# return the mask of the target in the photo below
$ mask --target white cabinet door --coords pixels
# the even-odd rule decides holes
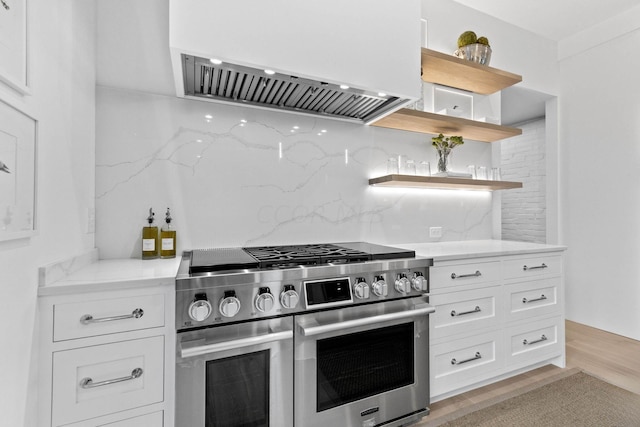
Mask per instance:
[[[507,259],[504,263],[504,279],[518,279],[531,280],[543,275],[550,276],[559,276],[562,272],[562,256],[555,254],[542,255],[544,256],[539,255],[512,259]]]
[[[508,322],[526,319],[538,316],[553,314],[561,312],[561,294],[560,290],[561,282],[561,278],[551,278],[553,279],[537,280],[508,285],[505,286],[506,298],[508,308],[507,319]]]
[[[65,425],[64,427],[164,427],[164,416],[163,411],[156,412],[139,416],[130,417],[117,421],[109,422],[111,421],[104,422],[96,419],[72,424]]]
[[[502,331],[497,331],[479,334],[469,337],[431,346],[430,364],[431,374],[431,396],[437,396],[459,388],[467,386],[495,375],[495,372],[503,367],[503,352]]]
[[[430,303],[436,307],[436,312],[430,315],[431,333],[431,339],[436,339],[448,337],[469,331],[490,327],[497,325],[501,319],[500,311],[502,311],[502,290],[500,286],[492,286],[492,287],[433,295],[430,298]]]
[[[501,265],[499,261],[491,261],[487,262],[469,262],[453,264],[437,265],[431,267],[429,271],[430,281],[430,290],[432,293],[440,291],[449,291],[456,287],[474,285],[493,283],[498,283],[501,278]]]
[[[114,343],[56,352],[53,356],[53,412],[52,417],[54,426],[62,425],[163,401],[164,393],[164,336],[157,336],[148,338]]]
[[[156,327],[164,326],[165,303],[163,294],[145,295],[122,298],[115,298],[56,304],[54,306],[54,341],[59,341]]]
[[[562,354],[564,343],[561,338],[562,336],[562,318],[558,317],[551,318],[540,320],[527,324],[509,328],[506,332],[507,352],[506,359],[508,365],[513,365],[515,368],[541,362],[542,361]]]

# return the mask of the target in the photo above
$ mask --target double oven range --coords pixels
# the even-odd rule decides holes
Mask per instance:
[[[428,303],[428,270],[431,260],[417,257],[413,251],[360,242],[349,243],[194,250],[184,252],[176,282],[177,363],[176,368],[176,425],[194,427],[320,427],[335,426],[348,427],[399,426],[411,424],[428,414],[429,396],[429,314],[435,310]]]

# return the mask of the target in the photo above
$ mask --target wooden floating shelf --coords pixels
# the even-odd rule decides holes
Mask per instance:
[[[457,57],[428,49],[422,47],[421,54],[422,80],[426,82],[435,83],[486,95],[491,94],[518,83],[522,81],[522,76],[484,65],[461,59]]]
[[[369,179],[369,185],[385,187],[408,188],[456,189],[493,191],[494,190],[504,190],[518,188],[522,188],[522,182],[517,182],[501,181],[481,180],[466,178],[439,177],[393,174]]]
[[[520,135],[523,133],[521,129],[498,125],[490,123],[476,121],[416,110],[406,109],[401,109],[391,114],[386,116],[370,125],[374,126],[431,134],[459,135],[472,140],[486,142],[491,142]]]

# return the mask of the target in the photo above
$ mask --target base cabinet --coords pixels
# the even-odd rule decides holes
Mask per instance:
[[[173,427],[174,329],[174,288],[172,284],[114,291],[80,292],[68,295],[46,296],[39,299],[41,317],[40,390],[39,427],[96,427],[100,426],[119,427]]]
[[[550,252],[541,254],[518,255],[466,260],[435,261],[430,271],[430,301],[437,309],[430,322],[431,349],[430,356],[431,378],[431,400],[434,402],[549,363],[565,366],[562,252]]]

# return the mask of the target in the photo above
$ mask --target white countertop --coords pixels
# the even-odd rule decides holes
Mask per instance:
[[[64,278],[48,285],[39,287],[38,292],[39,296],[59,295],[83,292],[100,291],[119,289],[125,289],[134,287],[155,286],[167,284],[173,285],[181,258],[177,257],[170,259],[155,259],[151,260],[129,259],[100,260],[84,267]]]
[[[416,251],[417,256],[432,258],[434,262],[461,259],[477,258],[491,256],[515,255],[545,252],[554,252],[566,250],[566,246],[550,245],[524,242],[495,240],[470,240],[468,241],[434,242],[432,243],[408,243],[396,244],[390,245]]]
[[[100,260],[87,265],[59,280],[38,288],[38,296],[64,295],[85,292],[102,291],[161,285],[174,285],[181,257],[170,259],[157,259],[153,260],[127,259]],[[561,246],[510,241],[490,240],[391,244],[390,246],[399,247],[415,251],[418,256],[432,258],[434,262],[452,260],[496,256],[563,251],[567,247]]]

